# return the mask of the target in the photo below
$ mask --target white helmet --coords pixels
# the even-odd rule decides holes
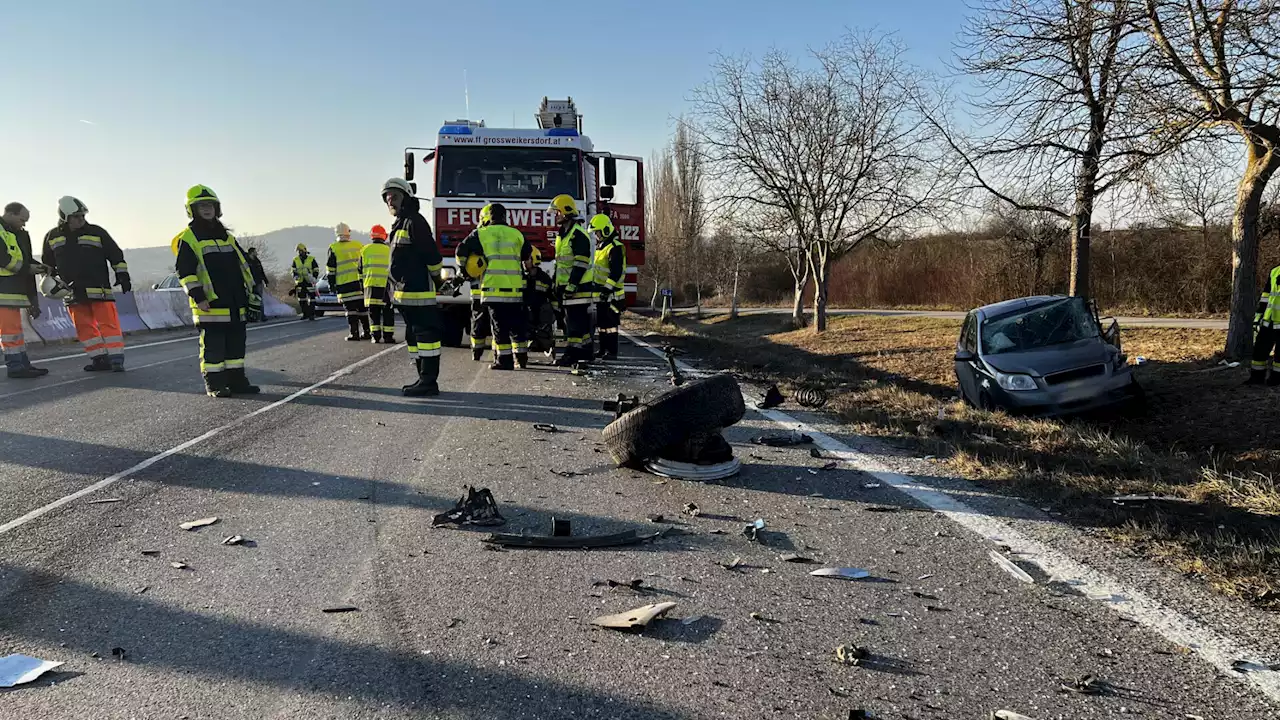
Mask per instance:
[[[81,213],[86,213],[88,210],[87,206],[78,199],[71,196],[64,196],[58,200],[58,215],[60,220],[64,221],[71,215]]]
[[[407,197],[413,197],[413,190],[408,181],[402,178],[394,177],[385,182],[382,191],[382,195],[385,199],[385,194],[390,190],[399,190]]]
[[[349,240],[351,236],[351,230],[348,224],[341,222],[335,227],[336,236],[341,239],[345,240]]]
[[[46,275],[41,283],[40,289],[42,294],[52,299],[62,299],[70,295],[71,290],[65,283],[55,276],[50,275]]]

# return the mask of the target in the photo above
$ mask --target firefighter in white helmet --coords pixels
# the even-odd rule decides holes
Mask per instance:
[[[340,223],[335,227],[336,241],[329,246],[327,265],[327,281],[331,291],[335,293],[339,302],[343,305],[349,326],[348,341],[371,340],[369,319],[364,300],[364,293],[361,274],[361,256],[363,245],[351,239],[351,228],[345,223]]]

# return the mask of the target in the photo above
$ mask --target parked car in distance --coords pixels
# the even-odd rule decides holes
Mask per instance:
[[[1054,416],[1084,412],[1144,398],[1141,388],[1121,347],[1118,323],[1113,319],[1104,327],[1093,305],[1080,297],[1036,296],[999,302],[970,311],[964,320],[954,360],[960,394],[968,404],[984,409],[1039,416]]]
[[[185,292],[176,273],[171,273],[159,282],[152,285],[153,290],[166,292],[175,291]]]
[[[342,311],[343,307],[337,298],[336,293],[331,290],[326,279],[323,276],[318,279],[316,286],[316,294],[314,300],[315,313],[317,317],[323,316],[326,311]]]

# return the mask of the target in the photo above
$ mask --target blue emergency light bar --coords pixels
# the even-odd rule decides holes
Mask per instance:
[[[463,125],[445,125],[440,130],[439,134],[444,135],[469,135],[473,134],[470,127]]]
[[[546,130],[546,135],[553,137],[575,137],[579,135],[578,131],[574,128],[553,128]]]

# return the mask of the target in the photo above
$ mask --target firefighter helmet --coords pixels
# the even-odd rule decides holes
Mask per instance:
[[[193,206],[198,203],[203,202],[210,202],[214,203],[215,209],[215,218],[220,218],[222,214],[220,200],[214,191],[206,185],[195,185],[188,189],[186,196],[186,211],[189,218],[194,217],[193,212]]]
[[[62,299],[70,295],[71,291],[68,285],[60,279],[52,275],[46,275],[41,283],[41,293],[47,297],[54,299]]]
[[[413,196],[413,191],[408,181],[402,178],[394,177],[386,181],[382,189],[382,196],[385,201],[386,193],[391,190],[398,190],[408,197]]]
[[[551,202],[550,207],[555,212],[564,217],[574,217],[578,215],[576,203],[572,197],[566,194],[556,195]]]
[[[64,196],[58,200],[58,216],[61,221],[66,221],[70,215],[81,214],[88,212],[87,206],[77,198],[70,196]]]
[[[388,235],[387,230],[381,225],[374,225],[370,232],[372,240],[388,240]]]
[[[487,265],[486,260],[483,256],[476,254],[468,256],[465,266],[465,272],[467,276],[474,279],[478,279],[483,276]]]
[[[485,227],[491,224],[494,204],[490,203],[483,206],[479,212],[479,227]]]
[[[531,251],[532,260],[535,265],[541,262],[541,252],[535,245]]]
[[[351,236],[351,229],[346,223],[340,222],[335,228],[336,236],[341,240],[350,240]]]
[[[601,213],[593,216],[590,221],[589,226],[590,230],[602,236],[612,236],[615,231],[614,226],[610,218],[606,215]]]
[[[307,252],[308,250],[305,244],[299,243],[296,247],[296,252],[303,253]]]

